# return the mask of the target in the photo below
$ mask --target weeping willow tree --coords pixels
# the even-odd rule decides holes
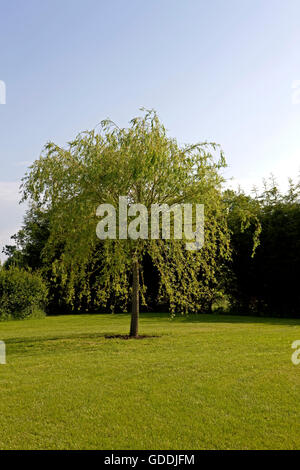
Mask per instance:
[[[175,139],[169,137],[165,128],[154,111],[143,110],[142,116],[131,120],[128,128],[120,128],[110,120],[102,121],[100,129],[80,133],[65,149],[51,142],[46,145],[40,157],[30,168],[23,181],[23,198],[39,209],[48,213],[50,221],[50,235],[42,254],[46,262],[51,260],[53,279],[64,287],[71,305],[80,285],[80,298],[92,299],[103,307],[109,302],[127,305],[131,295],[132,309],[130,337],[138,337],[139,303],[145,303],[146,286],[143,279],[142,262],[144,255],[150,256],[159,274],[160,283],[159,294],[161,299],[167,299],[172,312],[189,313],[203,310],[212,300],[223,265],[230,256],[229,235],[226,218],[227,214],[221,194],[222,175],[221,170],[226,164],[221,150],[216,144],[204,142],[192,145],[179,145]],[[120,196],[126,197],[129,209],[132,204],[142,204],[150,211],[153,204],[205,204],[205,242],[201,250],[186,250],[186,239],[176,240],[172,229],[169,240],[155,239],[123,239],[118,232],[115,240],[107,239],[100,242],[95,234],[98,221],[97,208],[100,204],[110,204],[118,208]],[[93,273],[93,287],[87,280],[87,273]]]

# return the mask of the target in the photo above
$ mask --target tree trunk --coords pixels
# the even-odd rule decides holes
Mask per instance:
[[[132,269],[133,277],[132,300],[132,309],[131,320],[130,333],[130,337],[137,337],[138,335],[139,317],[139,265],[137,260],[134,260],[133,262]]]

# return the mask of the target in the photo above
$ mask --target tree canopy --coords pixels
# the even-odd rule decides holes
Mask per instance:
[[[146,310],[167,310],[172,313],[206,312],[218,308],[230,308],[231,313],[263,315],[299,316],[299,292],[300,184],[292,181],[286,194],[281,193],[273,177],[266,182],[263,191],[247,195],[242,190],[234,191],[223,187],[222,170],[226,164],[221,149],[215,144],[180,145],[170,137],[154,111],[144,111],[142,116],[131,121],[129,128],[121,129],[109,120],[103,121],[99,130],[94,129],[80,134],[63,149],[52,142],[46,145],[40,159],[33,164],[23,182],[23,198],[31,201],[22,228],[13,238],[16,245],[6,247],[4,251],[8,257],[4,268],[18,267],[41,272],[48,285],[48,312],[95,311],[133,311],[130,334],[137,337],[139,308]],[[186,232],[179,241],[175,235],[176,227],[175,210],[172,214],[169,239],[143,237],[140,230],[143,220],[135,211],[134,204],[143,204],[147,210],[157,205],[174,207],[182,203],[200,203],[205,205],[205,236],[203,248],[195,251],[186,250]],[[112,204],[118,212],[120,197],[127,202],[129,227],[118,226],[116,239],[98,239],[99,218],[104,216],[103,208],[99,212],[99,204]],[[133,226],[135,237],[127,239],[123,234]],[[159,232],[163,232],[163,216],[159,219]],[[152,218],[148,218],[150,234],[153,227]],[[192,232],[195,228],[195,214],[193,214]],[[105,216],[99,224],[104,228]]]
[[[43,259],[51,262],[53,279],[65,287],[70,304],[74,301],[76,287],[80,286],[80,298],[92,299],[100,305],[110,304],[112,309],[121,302],[127,308],[130,296],[133,300],[131,334],[136,337],[139,301],[145,302],[147,287],[143,280],[143,259],[149,255],[159,275],[159,297],[168,300],[172,312],[195,312],[211,304],[218,281],[218,277],[230,255],[230,237],[227,225],[227,213],[221,190],[222,179],[221,172],[226,163],[221,149],[215,144],[206,142],[190,145],[179,145],[176,139],[170,138],[155,112],[145,110],[142,116],[131,120],[129,128],[120,128],[110,120],[102,121],[99,131],[95,129],[81,133],[64,148],[51,142],[46,145],[41,156],[31,167],[23,182],[23,199],[29,199],[32,206],[49,217],[49,236],[43,250]],[[97,218],[96,211],[99,204],[112,204],[117,208],[120,196],[126,196],[129,205],[143,203],[148,210],[154,204],[169,204],[195,203],[205,205],[205,243],[200,251],[188,251],[185,247],[185,240],[176,240],[171,236],[170,240],[133,239],[99,240],[96,235]],[[87,272],[93,274],[93,288],[88,281]]]

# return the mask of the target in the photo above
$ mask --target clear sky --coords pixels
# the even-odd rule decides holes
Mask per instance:
[[[0,104],[0,248],[16,230],[20,224],[24,208],[18,206],[18,184],[29,163],[38,157],[43,146],[50,139],[62,145],[82,130],[94,127],[101,119],[109,117],[124,127],[132,117],[138,115],[140,107],[155,108],[172,136],[185,143],[209,140],[220,143],[225,152],[229,166],[225,173],[248,190],[272,172],[284,187],[288,176],[296,176],[300,166],[300,93],[292,89],[293,82],[300,81],[300,0],[14,0],[0,0],[0,79],[6,83],[7,93],[5,105]]]

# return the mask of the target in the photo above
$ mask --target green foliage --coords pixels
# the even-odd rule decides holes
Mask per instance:
[[[42,255],[44,247],[45,247],[50,234],[49,227],[50,216],[47,212],[40,209],[36,205],[31,204],[24,218],[23,225],[21,229],[15,235],[11,237],[16,244],[12,246],[6,246],[3,251],[8,256],[3,266],[7,268],[12,266],[27,270],[39,271],[48,286],[48,290],[47,313],[56,313],[60,311],[68,312],[68,308],[60,285],[55,283],[52,278],[52,262],[51,258],[46,260]],[[57,253],[52,257],[55,259]]]
[[[233,260],[232,267],[233,282],[229,286],[233,300],[236,305],[236,310],[244,313],[265,314],[276,316],[300,316],[300,298],[299,289],[300,267],[300,182],[297,184],[290,181],[289,189],[285,195],[281,193],[273,177],[265,185],[262,194],[256,193],[252,198],[243,194],[236,196],[247,201],[252,208],[261,230],[259,241],[254,257],[250,257],[253,234],[255,230],[255,224],[250,224],[244,231],[240,230],[236,214],[233,214],[229,222],[232,233]]]
[[[16,234],[11,237],[15,244],[16,245],[6,245],[3,251],[8,258],[4,264],[6,267],[15,266],[22,268],[29,268],[33,270],[39,270],[45,267],[41,254],[49,236],[49,216],[47,212],[40,210],[36,205],[31,205],[28,210],[24,218],[23,226]]]
[[[16,267],[12,267],[8,269],[0,268],[0,318],[1,320],[13,318],[16,319],[22,319],[30,317],[36,317],[44,315],[44,309],[47,299],[47,288],[41,276],[37,273],[32,273]]]
[[[224,155],[217,145],[205,143],[180,146],[175,139],[170,138],[154,111],[145,111],[143,116],[132,120],[129,128],[121,129],[110,121],[103,121],[100,132],[94,130],[81,133],[65,149],[49,142],[41,156],[32,166],[23,183],[24,199],[28,199],[40,211],[49,215],[49,235],[42,251],[43,263],[51,266],[52,280],[61,287],[68,302],[75,308],[78,295],[81,303],[115,309],[116,305],[122,305],[123,311],[128,309],[132,280],[131,271],[133,258],[137,259],[142,270],[144,257],[150,257],[159,274],[160,290],[160,299],[168,303],[172,312],[194,312],[209,308],[217,291],[225,263],[230,257],[230,234],[227,226],[226,207],[222,198],[220,170],[225,166]],[[205,230],[206,236],[204,249],[194,252],[187,252],[184,241],[171,240],[167,242],[148,240],[107,240],[100,243],[96,236],[96,209],[100,203],[109,203],[118,206],[119,196],[127,196],[129,204],[143,203],[149,211],[152,204],[200,203],[205,204]],[[142,303],[146,304],[147,288],[141,275]]]

